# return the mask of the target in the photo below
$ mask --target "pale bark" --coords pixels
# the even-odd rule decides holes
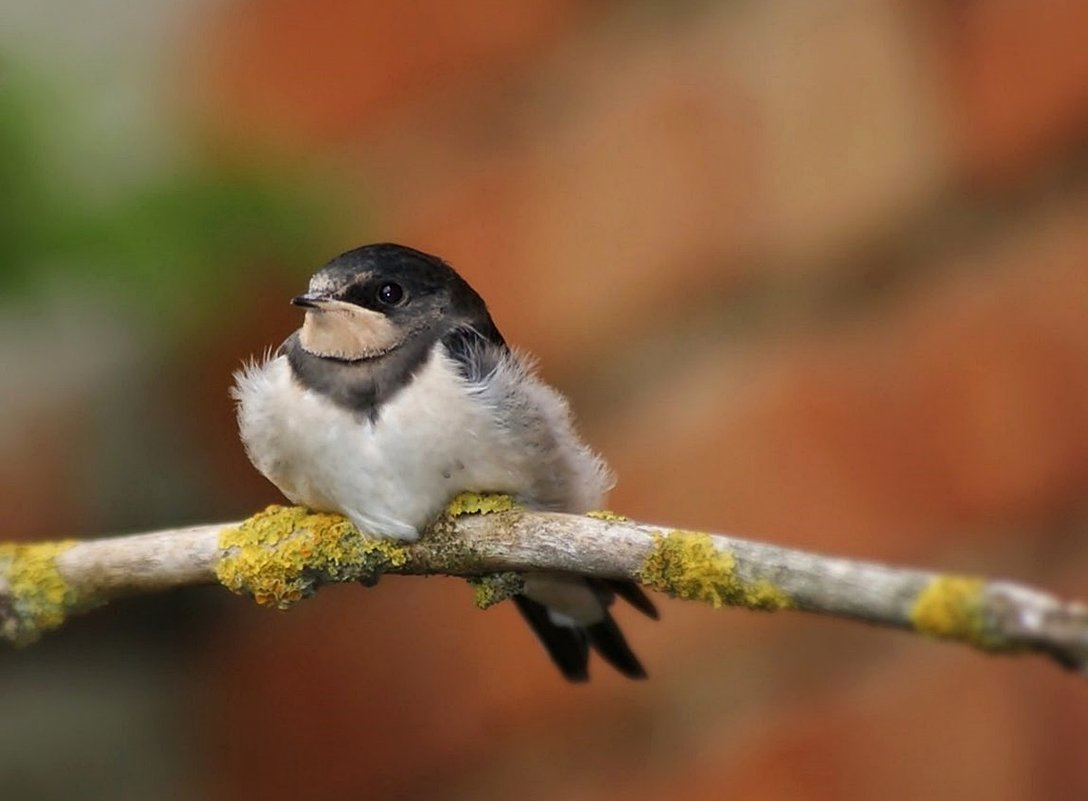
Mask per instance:
[[[444,518],[417,542],[405,546],[403,563],[384,566],[379,572],[471,576],[510,572],[561,571],[605,578],[628,578],[680,597],[764,610],[797,609],[921,632],[966,643],[991,652],[1041,652],[1069,668],[1088,673],[1088,607],[1016,583],[953,576],[820,555],[733,537],[685,532],[614,518],[512,510],[488,514],[467,514]],[[219,581],[217,570],[238,548],[222,544],[221,533],[240,524],[214,524],[85,541],[68,546],[6,546],[0,552],[0,636],[29,642],[42,629],[55,627],[69,613],[92,607],[112,598]],[[55,547],[37,567],[48,577],[53,566],[61,581],[52,593],[67,592],[57,616],[33,619],[35,582],[47,582],[28,566],[41,548]],[[338,579],[370,579],[363,569],[335,574]]]

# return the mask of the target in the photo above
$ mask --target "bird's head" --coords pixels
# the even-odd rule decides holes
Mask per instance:
[[[344,361],[355,361],[380,357],[398,348],[411,338],[429,331],[440,335],[449,329],[487,313],[483,301],[455,271],[441,259],[413,249],[393,244],[373,244],[346,252],[322,267],[311,279],[306,293],[293,298],[292,303],[307,311],[298,341],[304,350],[315,356]]]

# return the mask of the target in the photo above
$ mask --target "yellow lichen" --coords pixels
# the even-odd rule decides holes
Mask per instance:
[[[58,556],[77,543],[73,541],[20,545],[10,544],[0,545],[0,576],[7,582],[10,599],[4,603],[10,607],[6,610],[0,610],[0,636],[18,645],[33,643],[44,631],[60,627],[67,615],[79,602],[77,595],[60,574],[56,561]]]
[[[750,582],[741,580],[736,574],[736,560],[731,552],[716,547],[711,537],[704,533],[676,530],[664,535],[655,535],[655,546],[641,567],[639,578],[645,584],[655,589],[686,600],[699,600],[717,607],[725,605],[768,611],[773,611],[792,607],[792,602],[785,592],[766,579]]]
[[[481,610],[487,609],[523,591],[524,587],[524,582],[520,574],[510,572],[504,572],[467,579],[474,590],[474,604]]]
[[[518,507],[511,495],[501,494],[487,494],[472,492],[465,492],[456,496],[447,506],[446,513],[452,517],[473,514],[489,514],[509,511]]]
[[[608,522],[628,522],[629,518],[609,510],[605,510],[596,510],[585,513],[588,517]]]
[[[1000,647],[993,637],[987,635],[983,617],[983,580],[977,578],[960,576],[938,576],[929,582],[919,594],[910,611],[910,618],[915,630],[935,637],[958,640],[989,649]]]
[[[259,604],[285,608],[312,594],[318,585],[325,582],[355,580],[373,583],[387,569],[407,564],[409,553],[401,544],[364,536],[344,517],[334,514],[314,513],[302,507],[271,506],[234,528],[224,530],[219,536],[219,546],[223,555],[216,568],[218,580],[233,592],[251,595]]]

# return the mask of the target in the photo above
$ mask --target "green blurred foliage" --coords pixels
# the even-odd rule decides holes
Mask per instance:
[[[0,299],[31,295],[50,287],[60,287],[78,294],[90,289],[95,297],[114,295],[122,305],[136,309],[158,328],[187,327],[218,307],[221,299],[230,297],[239,278],[257,268],[274,270],[301,260],[308,265],[332,236],[330,221],[336,216],[329,190],[279,169],[231,166],[191,157],[182,168],[138,182],[120,180],[106,192],[89,192],[62,167],[78,152],[79,120],[62,105],[47,101],[56,97],[30,80],[7,72],[0,87]]]

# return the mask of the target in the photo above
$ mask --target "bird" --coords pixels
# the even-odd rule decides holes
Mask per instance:
[[[316,511],[343,514],[361,531],[376,537],[411,543],[461,492],[507,493],[526,508],[579,513],[599,509],[614,480],[608,466],[578,436],[566,398],[537,377],[532,359],[508,347],[481,296],[445,261],[422,251],[394,243],[376,243],[344,252],[313,273],[305,292],[290,301],[304,312],[303,323],[277,350],[235,372],[233,389],[241,440],[251,463],[291,501]],[[647,675],[610,612],[617,595],[654,620],[657,608],[633,581],[597,579],[562,573],[529,572],[513,602],[564,677],[572,682],[586,682],[591,650],[629,679]]]

